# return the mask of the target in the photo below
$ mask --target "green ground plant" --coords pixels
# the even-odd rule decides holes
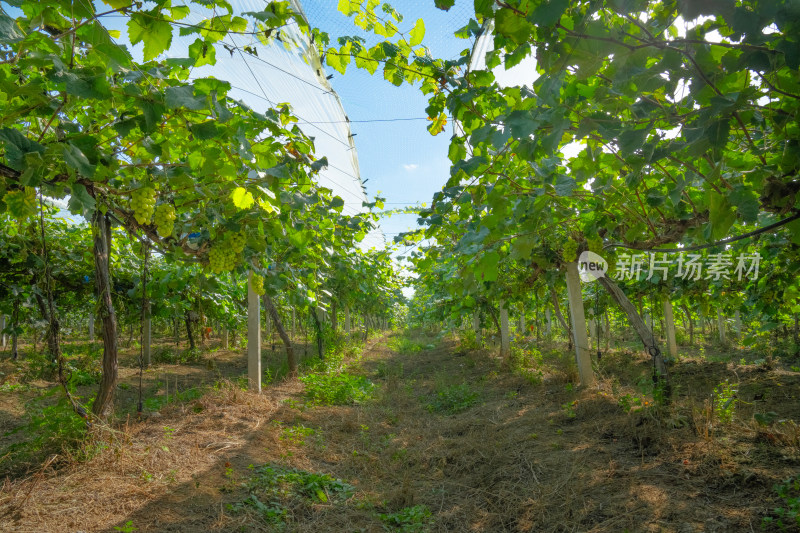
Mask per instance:
[[[375,387],[373,383],[364,377],[350,374],[345,372],[333,373],[312,372],[298,378],[306,385],[305,393],[311,403],[322,405],[342,405],[359,403],[371,398]]]
[[[118,526],[114,527],[114,530],[117,531],[124,533],[131,533],[135,531],[138,531],[138,528],[134,527],[133,522],[129,520],[122,526]]]
[[[408,355],[416,354],[426,349],[426,345],[412,340],[405,336],[394,336],[387,342],[387,346],[391,349],[401,354]]]
[[[304,446],[307,438],[316,434],[317,433],[315,429],[307,427],[301,424],[301,425],[290,426],[282,429],[279,439],[284,442],[297,446]]]
[[[171,392],[168,398],[162,395],[145,398],[143,404],[146,411],[157,411],[161,409],[165,406],[172,403],[180,403],[193,401],[203,396],[207,391],[207,387],[191,387],[177,392]]]
[[[735,412],[737,400],[736,394],[737,390],[734,385],[730,384],[727,379],[714,388],[713,395],[713,399],[714,413],[721,424],[725,425],[730,423]]]
[[[478,344],[475,331],[469,329],[462,332],[460,336],[460,348],[463,350],[472,350],[480,348],[479,344]]]
[[[455,414],[466,410],[479,402],[480,397],[479,393],[475,391],[466,383],[438,387],[432,399],[425,406],[428,411],[450,414]]]
[[[283,522],[290,508],[300,505],[319,503],[329,504],[342,503],[354,494],[354,486],[325,474],[321,474],[269,464],[256,467],[252,464],[248,468],[253,472],[245,484],[249,494],[243,501],[230,505],[229,509],[235,512],[241,512],[247,509],[255,510],[267,523],[278,525]]]
[[[543,363],[543,354],[536,348],[531,346],[527,347],[512,345],[510,351],[509,363],[512,372],[524,378],[532,384],[536,384],[541,383],[544,373],[542,369]]]
[[[776,526],[781,531],[794,531],[800,529],[800,474],[774,486],[774,490],[782,501],[782,506],[773,509],[772,516],[764,517],[762,521],[762,528],[765,529],[770,526]]]
[[[379,517],[389,531],[397,531],[407,533],[421,533],[428,530],[432,523],[432,512],[424,505],[409,506],[393,513],[379,514]]]
[[[89,458],[94,453],[92,447],[87,445],[89,436],[86,422],[77,416],[67,398],[63,396],[61,387],[54,387],[45,393],[29,401],[26,407],[29,418],[28,422],[4,434],[4,437],[22,433],[24,439],[7,447],[0,451],[0,467],[10,464],[21,463],[55,453],[62,453],[81,459]],[[91,406],[91,399],[87,405]]]

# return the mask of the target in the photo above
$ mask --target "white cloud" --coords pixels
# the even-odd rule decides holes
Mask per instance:
[[[419,165],[415,164],[403,164],[402,166],[406,171],[411,172],[417,169]]]

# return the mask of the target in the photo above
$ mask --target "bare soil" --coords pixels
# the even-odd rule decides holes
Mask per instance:
[[[687,358],[670,368],[676,391],[670,407],[657,406],[642,391],[651,367],[645,356],[621,350],[606,354],[597,365],[598,385],[586,390],[571,385],[575,370],[556,354],[539,363],[542,375],[531,380],[512,370],[487,350],[465,350],[452,340],[437,341],[420,333],[417,342],[436,346],[410,355],[389,349],[389,336],[369,340],[361,359],[348,366],[348,373],[367,377],[377,385],[371,399],[355,405],[311,406],[299,380],[280,380],[256,396],[230,383],[191,401],[171,403],[141,419],[135,417],[135,370],[127,367],[119,397],[121,420],[113,429],[96,429],[95,444],[104,447],[86,462],[51,460],[22,476],[5,478],[0,494],[0,532],[114,532],[130,526],[141,532],[270,531],[410,531],[741,532],[761,530],[761,520],[781,504],[772,486],[800,471],[800,402],[800,374],[781,368]],[[246,504],[254,467],[266,465],[331,476],[355,487],[344,502],[329,494],[328,502],[284,494],[274,504],[286,512],[272,522],[264,513]],[[147,392],[160,395],[165,371],[189,386],[244,371],[244,355],[220,350],[212,355],[215,364],[166,367],[147,373]],[[710,403],[714,387],[726,379],[737,385],[737,402],[731,423],[722,424]],[[436,409],[437,392],[460,388],[475,394],[474,403],[455,413]],[[431,517],[402,529],[384,516],[424,505]],[[4,394],[0,394],[0,408],[8,426],[23,412]],[[753,414],[774,412],[775,421],[763,427],[753,420]],[[630,412],[619,406],[625,400],[641,399]]]

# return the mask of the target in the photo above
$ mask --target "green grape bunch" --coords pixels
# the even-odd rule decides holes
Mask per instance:
[[[154,213],[156,190],[151,187],[147,186],[131,191],[131,206],[134,212],[134,217],[139,225],[149,224]]]
[[[577,259],[577,254],[578,246],[577,242],[570,238],[563,244],[562,253],[562,258],[567,262],[575,262]]]
[[[161,204],[155,208],[154,222],[157,227],[158,234],[162,237],[168,237],[172,235],[174,227],[174,222],[176,218],[175,208],[169,204]]]
[[[242,253],[245,247],[246,237],[243,231],[238,233],[233,234],[230,238],[230,245],[235,253],[239,254]]]
[[[601,237],[594,235],[596,236],[591,236],[586,238],[587,243],[589,251],[601,255],[603,248],[603,241]]]
[[[264,278],[257,274],[253,274],[251,278],[251,288],[258,296],[262,296],[265,292],[264,283]]]
[[[236,254],[230,247],[223,244],[211,248],[208,255],[210,268],[215,273],[230,272],[236,266]]]

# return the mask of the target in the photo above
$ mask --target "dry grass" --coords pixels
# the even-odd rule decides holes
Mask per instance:
[[[373,400],[357,405],[306,407],[301,382],[283,381],[254,396],[230,384],[191,402],[173,405],[143,421],[131,419],[96,439],[108,447],[90,460],[56,470],[53,463],[14,481],[6,479],[0,493],[0,530],[21,532],[112,531],[130,521],[140,531],[273,531],[276,527],[247,507],[237,511],[228,507],[247,498],[248,465],[274,464],[332,476],[355,486],[355,494],[345,503],[286,498],[284,523],[287,531],[385,531],[379,516],[423,504],[433,513],[429,531],[660,531],[756,531],[773,504],[772,484],[795,472],[800,462],[797,425],[792,421],[765,427],[752,422],[752,412],[776,411],[783,419],[797,418],[798,379],[793,373],[736,368],[741,407],[731,424],[721,427],[705,404],[713,387],[732,373],[730,365],[687,363],[673,368],[673,377],[680,386],[673,406],[667,409],[641,405],[628,414],[617,405],[620,397],[639,394],[635,380],[649,368],[647,359],[621,352],[603,358],[597,370],[601,378],[594,390],[570,389],[571,367],[559,358],[545,358],[540,384],[515,375],[484,351],[461,352],[451,340],[436,349],[402,357],[376,342],[350,371],[363,374],[378,384]],[[426,408],[440,391],[463,384],[478,397],[477,403],[454,415]],[[302,440],[287,438],[294,426],[314,430]]]

